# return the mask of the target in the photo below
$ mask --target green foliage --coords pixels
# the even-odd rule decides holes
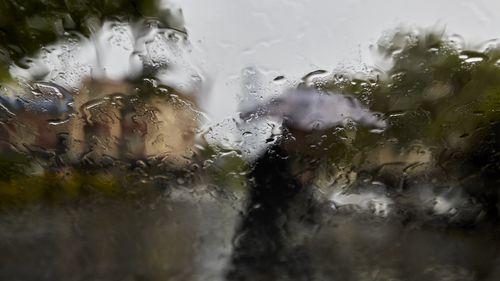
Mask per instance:
[[[378,112],[387,121],[387,129],[380,131],[356,125],[336,128],[309,134],[305,139],[307,145],[299,144],[295,150],[299,158],[313,159],[327,170],[340,170],[344,169],[365,175],[369,179],[382,182],[389,187],[396,187],[412,174],[413,179],[443,181],[447,187],[456,183],[494,213],[496,208],[500,178],[500,45],[489,44],[488,48],[471,48],[440,32],[419,29],[415,30],[400,30],[383,38],[377,46],[380,57],[393,63],[387,70],[373,69],[365,73],[334,73],[328,78],[311,76],[304,80],[304,84],[354,96],[374,112]],[[431,156],[416,156],[420,153]],[[412,169],[420,172],[411,173]]]
[[[380,80],[378,89],[373,93],[372,109],[389,115],[393,112],[404,113],[389,119],[392,125],[386,133],[388,137],[396,137],[403,141],[410,141],[418,138],[430,142],[435,142],[440,140],[451,141],[447,138],[469,133],[478,127],[481,123],[490,121],[498,118],[498,103],[500,99],[500,69],[497,62],[500,58],[497,52],[492,51],[482,52],[471,50],[463,50],[463,46],[454,44],[441,34],[431,33],[420,34],[416,33],[400,34],[396,32],[390,46],[381,44],[379,49],[382,55],[391,57],[394,63],[393,67],[387,72],[386,78]]]
[[[5,179],[0,180],[0,202],[2,207],[19,206],[29,203],[36,203],[43,202],[52,203],[63,202],[66,200],[73,199],[93,193],[97,193],[106,196],[111,196],[118,193],[120,190],[117,178],[111,174],[107,173],[90,173],[81,171],[74,169],[57,169],[59,170],[44,169],[40,174],[27,174],[22,177],[18,175]]]
[[[24,174],[17,173],[9,178],[3,177],[0,181],[0,211],[5,208],[21,207],[27,204],[56,204],[75,203],[82,199],[95,200],[105,199],[124,200],[139,200],[148,196],[160,196],[166,188],[170,188],[175,179],[184,176],[180,174],[172,175],[172,179],[165,181],[166,175],[157,171],[157,166],[150,169],[137,170],[125,165],[108,168],[80,166],[70,167],[49,168],[45,166],[36,173],[30,173],[29,168],[24,170]],[[8,161],[3,160],[2,165]]]
[[[14,61],[22,65],[18,60],[28,55],[32,55],[42,48],[55,41],[67,32],[77,32],[88,37],[99,28],[104,19],[118,19],[132,21],[150,19],[158,21],[162,26],[183,29],[182,25],[173,18],[170,11],[160,8],[157,0],[21,0],[0,0],[0,82],[8,78],[7,68],[10,63]]]
[[[30,160],[25,155],[17,153],[9,152],[4,152],[0,154],[0,181],[9,181],[28,176],[27,175],[30,164]]]
[[[328,133],[336,136],[335,140],[342,139],[346,142],[362,145],[374,143],[378,140],[396,138],[402,145],[419,140],[434,145],[441,141],[450,145],[457,138],[465,134],[469,136],[475,135],[476,130],[499,120],[500,102],[500,48],[493,48],[483,52],[475,50],[464,50],[464,47],[452,41],[442,33],[422,30],[400,31],[379,42],[378,49],[380,56],[393,62],[392,68],[382,71],[376,71],[366,74],[335,73],[327,83],[321,81],[320,87],[355,95],[373,111],[381,113],[388,123],[388,128],[382,134],[358,134],[354,142],[339,134],[346,131],[337,129]],[[357,128],[353,130],[363,131],[363,129]]]
[[[249,167],[248,163],[244,159],[239,151],[225,149],[225,148],[212,145],[207,145],[202,149],[200,150],[196,158],[197,162],[199,162],[203,172],[198,171],[202,176],[202,181],[222,187],[237,193],[239,192],[243,192],[246,185],[246,177]]]

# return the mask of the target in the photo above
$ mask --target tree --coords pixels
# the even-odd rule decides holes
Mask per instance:
[[[120,19],[130,21],[157,21],[162,26],[184,31],[182,17],[176,17],[172,15],[179,12],[160,6],[160,1],[156,0],[49,0],[29,0],[25,1],[13,0],[0,0],[0,81],[9,78],[8,67],[13,62],[23,66],[23,57],[32,55],[42,48],[71,32],[76,32],[88,37],[99,28],[105,19]]]

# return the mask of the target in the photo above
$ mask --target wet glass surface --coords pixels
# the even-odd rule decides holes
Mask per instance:
[[[493,1],[454,1],[401,3],[387,0],[377,4],[358,1],[238,1],[127,1],[31,1],[1,0],[0,5],[0,280],[437,280],[498,280],[500,276],[499,202],[500,166],[500,54],[498,5]]]

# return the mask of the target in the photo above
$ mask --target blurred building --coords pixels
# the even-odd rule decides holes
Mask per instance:
[[[147,90],[134,88],[131,83],[121,82],[87,80],[76,93],[70,93],[55,85],[47,83],[34,83],[29,90],[21,95],[2,95],[0,106],[0,139],[2,149],[10,148],[23,152],[29,152],[34,148],[56,155],[71,163],[86,161],[98,163],[116,159],[131,161],[155,158],[173,165],[184,165],[191,158],[195,141],[195,131],[198,127],[199,115],[196,103],[186,95],[167,87],[152,87]]]
[[[70,93],[56,85],[45,83],[33,83],[24,91],[18,88],[3,87],[0,96],[0,136],[1,148],[22,152],[36,152],[50,154],[61,153],[63,149],[62,139],[65,133],[65,129],[73,112],[69,106],[72,101],[72,97]]]

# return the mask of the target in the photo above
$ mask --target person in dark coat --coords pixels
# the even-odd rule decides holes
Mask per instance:
[[[311,132],[316,132],[343,125],[351,119],[360,124],[381,128],[385,127],[385,123],[353,98],[337,93],[322,92],[314,89],[294,89],[281,96],[242,114],[242,119],[255,119],[265,117],[279,118],[283,124],[283,134],[252,164],[248,177],[250,189],[249,199],[234,236],[232,257],[226,276],[227,280],[313,280],[313,275],[309,267],[308,254],[298,243],[291,243],[294,232],[290,224],[314,224],[317,211],[312,192],[308,187],[313,179],[320,161],[315,153],[308,153],[309,147],[304,147]]]

